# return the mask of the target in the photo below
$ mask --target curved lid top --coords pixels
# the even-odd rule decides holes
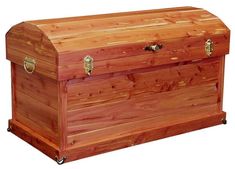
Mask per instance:
[[[136,44],[145,45],[151,42],[158,43],[171,39],[198,38],[213,38],[213,36],[226,35],[226,38],[229,39],[229,30],[219,18],[205,10],[199,8],[189,7],[181,7],[177,8],[173,8],[157,10],[152,10],[118,13],[97,15],[66,18],[30,21],[24,22],[13,27],[7,34],[7,43],[10,48],[26,48],[25,54],[33,55],[41,61],[46,61],[49,63],[45,66],[40,66],[43,70],[39,73],[46,74],[50,73],[50,77],[57,79],[68,79],[82,76],[82,74],[77,76],[67,72],[72,70],[76,72],[81,70],[69,69],[68,65],[82,62],[83,57],[87,54],[92,55],[95,61],[104,60],[112,58],[105,55],[100,50],[110,49],[109,53],[112,55],[113,47],[121,47],[125,45]],[[8,58],[12,60],[14,54],[9,49]],[[132,56],[142,54],[140,53],[132,54],[127,56]],[[30,51],[30,47],[34,47],[34,51]],[[21,41],[21,46],[18,45],[17,41]],[[227,48],[224,54],[228,53]],[[127,53],[129,51],[121,51]],[[56,64],[56,68],[52,66]],[[60,77],[64,72],[64,75]]]
[[[67,18],[32,21],[26,22],[37,26],[48,38],[54,45],[58,52],[69,52],[91,48],[94,48],[106,46],[110,46],[117,44],[145,41],[159,40],[163,39],[176,38],[186,36],[202,36],[202,34],[214,33],[217,34],[228,32],[228,29],[219,18],[203,9],[188,7],[182,7],[178,8],[174,8],[158,10],[152,10],[132,12],[119,13],[98,15]],[[172,30],[170,34],[170,30]]]

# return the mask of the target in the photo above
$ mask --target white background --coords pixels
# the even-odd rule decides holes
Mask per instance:
[[[77,168],[81,169],[94,168],[110,169],[131,168],[142,168],[146,169],[161,168],[172,168],[188,169],[211,168],[216,169],[218,168],[235,169],[235,110],[234,105],[235,83],[234,76],[235,72],[234,41],[233,30],[235,30],[234,13],[234,9],[233,0],[146,0],[142,1],[134,0],[127,0],[123,1],[115,0],[98,0],[100,1],[85,0],[81,1],[77,0],[64,0],[58,1],[42,0],[38,1],[14,0],[1,0],[0,3],[0,95],[0,168],[12,168],[37,169],[45,168],[52,169],[57,168],[70,169]],[[10,63],[5,58],[5,34],[11,26],[22,21],[27,20],[64,17],[126,11],[152,9],[168,7],[174,7],[177,6],[189,6],[202,7],[219,16],[232,31],[230,48],[231,47],[230,53],[226,58],[226,62],[224,96],[224,109],[227,113],[228,124],[214,127],[152,142],[124,149],[95,156],[72,162],[59,166],[52,160],[31,146],[10,133],[6,132],[8,119],[11,118],[11,102],[10,79]]]

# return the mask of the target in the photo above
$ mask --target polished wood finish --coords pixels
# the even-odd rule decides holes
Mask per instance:
[[[105,152],[135,145],[191,131],[224,123],[227,114],[222,110],[223,94],[224,66],[225,55],[229,52],[230,31],[218,17],[200,8],[185,7],[167,9],[139,11],[68,18],[54,19],[23,22],[11,28],[6,36],[7,52],[7,57],[11,62],[12,84],[12,118],[9,122],[9,127],[12,132],[38,149],[53,159],[58,160],[65,158],[66,162]],[[34,58],[36,62],[36,70],[31,74],[26,73],[23,67],[25,56]],[[94,69],[90,76],[85,73],[83,60],[89,54],[94,60]],[[209,57],[205,51],[205,43],[208,39],[212,39],[214,48],[212,53]],[[145,50],[146,46],[159,44],[162,48],[154,52]]]
[[[54,144],[58,144],[58,103],[57,99],[58,97],[57,86],[57,82],[54,80],[40,75],[36,73],[32,75],[25,72],[21,65],[15,65],[15,96],[16,100],[15,105],[15,120],[20,122],[29,127],[37,133],[53,142]]]
[[[95,70],[92,74],[96,75],[153,66],[164,64],[203,58],[207,58],[204,48],[205,41],[209,38],[213,40],[216,45],[215,51],[213,52],[212,57],[227,54],[229,50],[229,41],[230,31],[221,21],[221,20],[212,14],[202,9],[189,7],[163,10],[155,10],[114,14],[102,15],[86,17],[78,17],[65,19],[61,19],[23,22],[15,26],[8,32],[6,37],[7,49],[7,58],[16,63],[22,65],[25,56],[33,56],[37,61],[36,72],[57,80],[66,80],[76,78],[86,77],[83,67],[83,58],[87,55],[91,55],[95,61]],[[163,49],[155,53],[143,50],[144,47],[157,43],[163,45]],[[191,57],[186,57],[190,54]]]

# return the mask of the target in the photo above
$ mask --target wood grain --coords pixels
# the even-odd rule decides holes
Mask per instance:
[[[78,131],[72,133],[68,137],[68,146],[75,146],[83,144],[89,144],[96,141],[106,139],[110,136],[115,138],[116,137],[137,131],[139,131],[146,127],[151,127],[151,123],[153,126],[157,125],[157,121],[152,121],[149,119],[160,120],[163,115],[164,117],[169,116],[173,118],[177,111],[184,112],[190,110],[191,113],[194,106],[200,106],[213,104],[217,103],[217,96],[216,83],[211,84],[192,87],[185,89],[176,90],[175,92],[164,92],[160,94],[153,94],[149,96],[144,95],[140,95],[131,101],[122,102],[119,104],[108,106],[108,105],[102,109],[96,107],[97,111],[95,113],[91,110],[86,114],[81,111],[76,113],[83,113],[83,115],[78,123],[73,124],[73,120],[77,117],[72,118],[68,125],[69,127],[69,131]],[[103,118],[103,112],[106,112]]]
[[[6,35],[6,49],[7,59],[11,60],[12,92],[12,118],[9,122],[9,130],[53,159],[66,158],[66,162],[86,157],[175,135],[220,124],[226,119],[226,113],[222,110],[225,55],[229,53],[230,31],[219,18],[203,9],[190,7],[180,7],[166,9],[128,12],[65,18],[30,21],[23,22],[12,27]],[[32,74],[26,73],[23,66],[25,57],[36,59],[36,69]],[[94,60],[94,69],[89,77],[85,72],[83,60],[89,54]],[[213,40],[213,52],[209,57],[205,50],[205,42],[209,39]],[[145,50],[149,45],[160,45],[161,49],[154,52]]]
[[[36,72],[38,72],[41,74],[51,78],[56,79],[57,77],[56,65],[57,61],[57,52],[51,42],[45,34],[44,32],[43,32],[34,25],[24,22],[23,22],[11,28],[6,35],[6,41],[7,49],[6,54],[8,59],[15,63],[19,65],[23,65],[24,58],[27,57],[31,57],[35,59],[37,63],[36,68]]]
[[[230,31],[219,18],[210,13],[205,10],[191,7],[162,10],[155,10],[104,15],[94,16],[78,17],[39,21],[32,21],[24,22],[13,27],[6,35],[7,51],[7,58],[17,64],[22,65],[25,57],[27,56],[35,58],[37,62],[36,72],[46,76],[60,81],[83,77],[87,76],[84,71],[83,64],[83,59],[86,55],[90,55],[94,58],[95,64],[95,68],[92,75],[98,75],[106,73],[111,73],[126,70],[131,70],[159,65],[203,58],[207,57],[204,51],[204,45],[206,40],[210,38],[214,41],[215,49],[212,56],[221,56],[228,53],[229,47],[229,43]],[[163,50],[153,53],[142,49],[151,44],[163,44]],[[124,62],[126,64],[121,66]]]
[[[88,35],[89,37],[90,33],[98,32],[96,31],[102,32],[105,26],[105,31],[115,30],[122,29],[129,29],[145,27],[152,27],[158,25],[168,25],[173,24],[180,21],[186,23],[190,23],[191,20],[197,21],[198,20],[206,19],[216,17],[213,15],[208,13],[204,10],[192,10],[188,11],[182,15],[181,11],[177,12],[158,13],[140,14],[136,14],[134,19],[132,15],[121,16],[117,16],[108,18],[93,19],[83,20],[78,19],[77,21],[67,22],[63,22],[48,24],[39,25],[40,29],[44,31],[44,32],[48,32],[47,35],[50,36],[50,39],[61,39],[62,36],[68,38],[80,35],[81,36]],[[63,31],[63,34],[59,33]]]
[[[16,82],[15,80],[16,89],[21,92],[33,98],[34,98],[44,104],[56,110],[57,110],[58,106],[58,102],[57,97],[58,99],[58,93],[56,88],[56,81],[52,80],[52,79],[36,75],[33,75],[33,78],[31,74],[27,74],[23,68],[19,66],[16,66],[17,76],[18,76]]]
[[[218,83],[218,91],[219,91],[218,93],[219,97],[218,95],[219,108],[221,112],[223,109],[223,98],[224,82],[224,77],[225,61],[225,56],[222,56],[220,59],[220,63],[219,67],[220,65],[219,70],[220,70],[219,75],[219,82],[221,83]]]
[[[169,8],[159,9],[145,10],[139,11],[123,12],[107,14],[92,15],[75,17],[60,18],[52,19],[48,19],[38,20],[28,21],[31,23],[37,25],[42,25],[60,23],[67,22],[71,22],[79,20],[89,20],[105,18],[110,18],[122,16],[126,16],[140,14],[144,15],[150,13],[156,13],[169,12],[182,11],[186,11],[195,10],[199,8],[188,6],[184,6],[186,7],[181,7]]]
[[[219,59],[211,59],[206,61],[171,67],[161,68],[163,69],[148,70],[130,74],[124,75],[116,75],[98,78],[93,80],[89,79],[82,79],[78,82],[72,83],[68,86],[68,110],[72,111],[77,109],[96,106],[102,104],[106,105],[114,102],[125,101],[132,98],[139,94],[152,92],[157,93],[175,90],[189,86],[203,84],[210,82],[215,82],[218,80],[219,70]]]
[[[99,137],[104,138],[111,134],[105,130],[114,131],[118,136],[122,130],[131,133],[133,128],[131,124],[145,119],[162,116],[170,113],[174,114],[177,111],[184,109],[188,110],[196,106],[201,106],[205,105],[216,104],[218,100],[218,91],[217,86],[219,82],[220,58],[212,58],[206,61],[200,61],[197,63],[188,64],[179,66],[171,67],[143,72],[104,78],[82,80],[76,83],[70,83],[68,86],[68,142],[68,146],[83,144],[82,140],[88,143],[89,139],[82,139],[86,133],[97,130],[97,136],[92,132],[91,143],[93,139],[97,141]],[[134,124],[134,126],[143,126],[139,124]],[[115,130],[116,126],[118,129],[120,125],[120,130]],[[105,133],[98,133],[102,131]]]
[[[66,162],[67,162],[98,154],[103,153],[110,151],[132,146],[150,141],[180,134],[212,126],[217,125],[222,123],[221,120],[225,118],[225,113],[221,112],[222,113],[209,113],[210,112],[214,112],[212,108],[204,109],[200,109],[204,112],[208,112],[208,114],[199,118],[192,118],[191,116],[191,121],[189,121],[184,118],[186,116],[179,116],[179,119],[175,119],[175,121],[169,125],[166,126],[162,125],[162,127],[159,126],[145,131],[133,133],[133,134],[113,139],[108,139],[101,142],[97,142],[91,145],[82,145],[79,147],[68,149],[66,153],[67,158]],[[214,109],[215,112],[217,107],[215,104]],[[163,119],[162,121],[166,120],[167,119]]]
[[[91,75],[98,75],[106,73],[111,73],[120,71],[138,69],[140,68],[151,67],[170,63],[174,63],[191,60],[204,59],[208,58],[205,52],[204,47],[205,41],[205,37],[201,38],[188,38],[187,40],[181,39],[173,39],[166,42],[161,42],[158,44],[163,44],[163,49],[160,51],[155,53],[151,52],[147,52],[142,49],[148,44],[139,44],[136,48],[135,45],[127,47],[122,48],[120,47],[117,51],[115,48],[105,51],[105,49],[99,49],[99,51],[94,51],[94,53],[97,52],[94,56],[94,70]],[[85,54],[82,53],[77,55],[73,54],[66,57],[66,62],[64,59],[64,63],[70,62],[68,64],[63,66],[59,66],[59,79],[74,78],[78,78],[86,76],[83,66],[83,58]],[[228,51],[229,36],[219,35],[212,38],[216,46],[216,47],[211,57],[221,56]],[[108,55],[109,52],[112,55]],[[121,55],[117,53],[122,53]],[[89,52],[86,53],[90,54]]]
[[[57,97],[58,99],[57,87],[57,83],[53,80],[46,77],[41,76],[37,74],[31,75],[27,74],[21,66],[15,66],[15,89],[14,89],[16,101],[15,102],[15,120],[25,125],[41,135],[55,144],[58,144],[58,123],[57,119],[58,115],[57,112],[58,108]]]
[[[16,72],[15,74],[16,70],[15,72],[16,65],[13,63],[11,63],[11,88],[12,104],[12,118],[15,119],[16,105],[17,100],[16,95],[15,91],[16,92],[15,88],[16,90],[15,82],[16,84]]]
[[[66,148],[67,129],[67,81],[61,81],[63,82],[58,82],[58,86],[57,90],[58,96],[58,125],[59,143],[59,147],[61,151],[64,151]]]
[[[9,120],[9,125],[11,128],[11,132],[13,133],[36,148],[51,158],[55,160],[56,155],[58,158],[60,155],[60,151],[57,145],[56,145],[49,140],[48,140],[43,137],[38,133],[33,130],[30,129],[32,128],[27,127],[21,123],[18,122],[14,120]]]

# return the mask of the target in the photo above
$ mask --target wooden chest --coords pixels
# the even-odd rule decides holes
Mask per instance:
[[[120,13],[57,19],[30,21],[24,22],[12,27],[6,35],[7,57],[11,62],[12,82],[12,118],[9,122],[9,131],[26,141],[59,163],[66,162],[101,153],[199,129],[224,123],[226,115],[222,110],[223,92],[224,62],[225,56],[229,51],[230,31],[219,18],[202,9],[190,7],[177,8]]]

